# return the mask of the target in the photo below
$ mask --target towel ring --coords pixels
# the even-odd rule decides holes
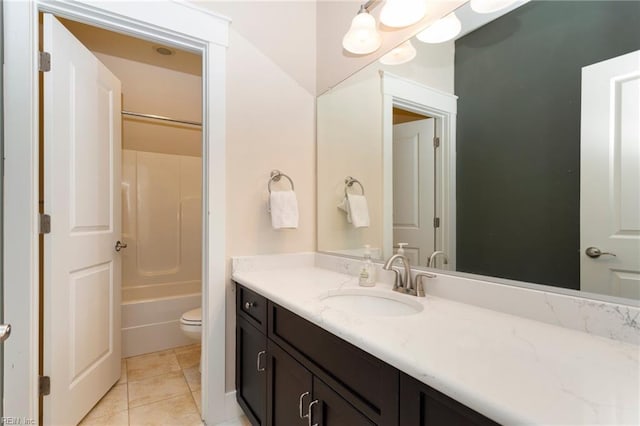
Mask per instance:
[[[347,192],[348,188],[351,188],[354,184],[358,184],[360,186],[361,190],[361,195],[365,195],[364,187],[363,186],[360,181],[350,176],[345,177],[345,187],[344,191],[345,197],[347,196]]]
[[[281,178],[282,177],[286,178],[289,182],[291,186],[291,189],[293,192],[294,188],[294,184],[291,178],[287,175],[283,173],[278,170],[272,170],[270,175],[270,179],[268,183],[268,192],[271,193],[271,186],[272,182],[279,182]]]

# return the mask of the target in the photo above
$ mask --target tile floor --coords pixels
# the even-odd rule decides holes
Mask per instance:
[[[180,426],[201,425],[201,390],[199,366],[200,352],[200,345],[197,344],[174,349],[122,359],[122,377],[85,417],[79,425],[86,426],[108,425],[113,426],[156,426],[165,425]],[[225,425],[242,426],[250,424],[244,418]]]

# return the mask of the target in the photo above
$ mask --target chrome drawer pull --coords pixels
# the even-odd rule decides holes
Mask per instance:
[[[308,419],[308,425],[311,426],[318,426],[318,424],[312,424],[312,411],[313,405],[317,404],[319,401],[317,400],[311,401],[308,407],[308,415],[307,413]]]
[[[307,415],[303,415],[303,403],[305,396],[309,395],[311,393],[307,392],[305,392],[301,394],[299,398],[299,417],[302,419],[306,417],[307,417]]]
[[[249,309],[256,306],[256,303],[254,302],[245,302],[245,304],[244,306],[246,310],[250,310]]]
[[[266,351],[261,351],[257,353],[256,367],[258,372],[266,371],[264,367],[261,368],[261,357],[266,354]]]

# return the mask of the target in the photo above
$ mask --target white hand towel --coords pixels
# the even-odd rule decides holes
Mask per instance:
[[[350,217],[352,223],[355,228],[369,227],[370,223],[369,213],[366,199],[364,195],[347,194],[348,203],[348,207],[349,211],[348,218]]]
[[[298,206],[296,195],[294,191],[272,191],[270,194],[270,203],[272,227],[275,229],[292,228],[297,228],[299,219]]]
[[[351,216],[349,208],[349,203],[347,197],[345,196],[341,202],[337,206],[340,210],[344,211],[347,215],[347,219],[348,223],[352,223]]]

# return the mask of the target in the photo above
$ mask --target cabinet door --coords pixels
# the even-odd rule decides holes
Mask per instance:
[[[268,302],[268,337],[305,366],[311,373],[348,400],[350,404],[379,426],[397,426],[399,403],[399,374],[398,370],[351,344],[293,313],[271,302]]]
[[[310,424],[321,426],[373,426],[375,424],[357,410],[345,399],[316,377],[313,377],[313,400],[318,402],[312,406],[312,421]]]
[[[237,399],[253,426],[266,425],[266,354],[267,344],[265,335],[241,317],[236,317],[236,379]]]
[[[308,419],[302,416],[306,415],[308,406],[311,400],[312,382],[312,376],[310,372],[272,341],[268,339],[267,396],[267,424],[271,426],[308,426]]]
[[[492,426],[498,424],[479,413],[407,375],[401,373],[400,388],[400,426]]]

